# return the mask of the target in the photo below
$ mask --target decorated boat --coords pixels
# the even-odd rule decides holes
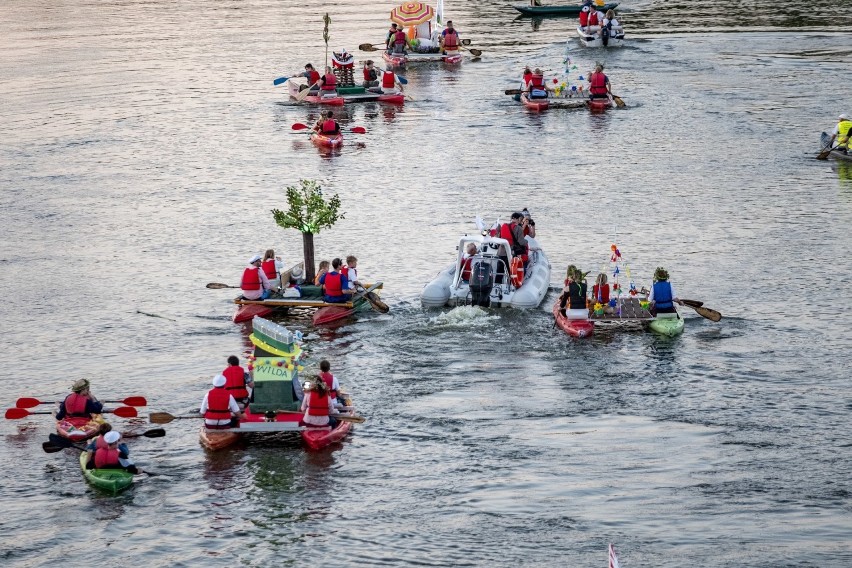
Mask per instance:
[[[837,148],[833,148],[828,153],[826,157],[839,161],[843,161],[852,162],[852,154],[846,153],[841,149]],[[822,155],[829,147],[831,141],[831,137],[828,133],[824,132],[821,135],[821,153],[820,158],[822,159]]]
[[[82,452],[79,460],[82,472],[88,483],[98,489],[110,493],[114,495],[130,487],[133,483],[134,474],[122,469],[86,469],[88,456],[87,452]]]
[[[405,54],[392,53],[388,50],[383,52],[382,57],[387,64],[394,66],[404,66],[411,63],[426,62],[442,62],[450,64],[460,64],[464,56],[459,49],[443,52],[440,47],[440,38],[444,29],[443,0],[438,0],[435,10],[429,5],[418,2],[407,2],[391,10],[391,22],[395,23],[405,29],[407,36],[407,50]]]
[[[337,94],[343,98],[346,103],[371,102],[380,102],[400,105],[405,103],[405,95],[401,93],[388,94],[382,93],[380,89],[376,90],[370,90],[356,84],[354,73],[354,56],[344,50],[340,52],[332,52],[332,69],[337,81]]]
[[[614,28],[606,37],[602,32],[600,26],[586,26],[588,27],[577,26],[577,33],[583,46],[590,48],[611,47],[619,47],[623,46],[625,34],[622,27]]]
[[[526,267],[520,257],[513,256],[509,241],[504,239],[490,236],[488,232],[483,230],[484,235],[462,236],[458,244],[458,256],[455,262],[442,271],[425,286],[421,294],[421,303],[426,308],[446,306],[473,305],[492,307],[534,308],[539,305],[548,291],[550,279],[550,263],[538,242],[533,237],[527,237],[529,248],[529,260]],[[470,258],[470,279],[464,280],[462,268],[466,262],[465,251],[469,243],[476,245],[477,253]]]
[[[540,112],[549,109],[576,109],[588,107],[586,98],[569,98],[549,96],[547,99],[530,99],[526,93],[521,93],[520,100],[525,107],[536,112]]]
[[[560,300],[557,299],[552,309],[555,320],[557,326],[571,336],[579,338],[590,337],[594,334],[594,322],[587,317],[586,319],[570,319],[562,314],[560,308]]]
[[[539,6],[521,5],[512,6],[524,16],[536,17],[551,16],[578,16],[582,9],[582,4],[575,4],[571,5],[543,5]],[[609,3],[601,5],[596,3],[596,8],[601,11],[606,11],[610,9],[615,9],[619,3]]]
[[[203,426],[200,433],[200,444],[211,451],[224,449],[234,444],[245,434],[261,434],[298,432],[309,449],[318,450],[344,438],[351,430],[353,424],[344,417],[353,415],[351,410],[340,416],[340,420],[334,428],[306,426],[302,421],[303,413],[300,409],[300,402],[296,394],[299,381],[299,372],[303,370],[302,361],[301,333],[294,334],[284,327],[271,321],[256,316],[252,322],[253,331],[249,338],[254,346],[254,352],[249,358],[249,370],[252,374],[254,385],[251,401],[240,418],[237,426],[223,429],[209,429]],[[347,398],[346,403],[351,407],[351,399]]]
[[[335,106],[343,106],[346,100],[338,94],[330,95],[321,95],[318,90],[317,95],[308,95],[300,100],[300,102],[312,104]],[[293,80],[287,82],[291,99],[295,100],[299,100],[301,84]]]
[[[300,286],[287,289],[281,297],[271,298],[264,300],[246,300],[241,297],[235,298],[234,303],[238,306],[233,318],[234,324],[249,321],[257,316],[264,317],[268,316],[274,312],[281,312],[285,313],[291,308],[343,308],[358,313],[369,311],[372,305],[366,294],[355,297],[353,301],[340,303],[331,303],[324,301],[321,287],[313,285],[300,285]],[[383,283],[379,282],[366,287],[371,293],[383,287]]]
[[[343,137],[341,133],[331,134],[325,134],[318,132],[312,132],[310,136],[311,142],[318,147],[335,149],[341,147],[343,143]]]
[[[97,435],[99,430],[100,425],[104,422],[102,415],[95,415],[92,417],[66,417],[61,420],[57,421],[56,428],[58,434],[63,437],[75,441],[84,441]]]

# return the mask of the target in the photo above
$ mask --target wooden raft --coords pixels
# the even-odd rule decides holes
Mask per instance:
[[[597,315],[590,308],[590,319],[596,322],[631,322],[650,321],[655,319],[648,310],[641,307],[639,298],[635,297],[626,297],[618,300],[620,309],[620,315],[616,308],[616,313]]]

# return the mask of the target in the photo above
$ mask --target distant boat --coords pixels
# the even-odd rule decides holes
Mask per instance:
[[[582,5],[550,5],[534,6],[514,5],[512,6],[524,16],[579,16],[582,9]],[[604,12],[610,9],[615,9],[619,3],[609,3],[601,6],[596,5],[597,10]]]

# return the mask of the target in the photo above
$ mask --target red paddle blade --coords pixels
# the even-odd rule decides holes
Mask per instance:
[[[21,408],[11,408],[6,410],[5,417],[7,419],[20,419],[30,415],[30,412],[25,409]]]
[[[42,402],[35,398],[23,397],[25,398],[19,398],[16,402],[16,407],[21,409],[32,408],[42,404]]]
[[[103,412],[110,412],[120,417],[128,418],[132,418],[137,417],[138,413],[136,409],[132,407],[117,407],[116,409],[108,411],[106,410]]]
[[[360,134],[364,134],[366,133],[366,129],[363,127],[353,127],[351,130],[351,132]]]
[[[127,406],[138,407],[142,407],[147,406],[147,401],[145,397],[139,396],[132,396],[126,398],[121,402]]]
[[[310,127],[306,125],[301,123],[296,123],[291,126],[292,130],[302,130],[307,129]]]

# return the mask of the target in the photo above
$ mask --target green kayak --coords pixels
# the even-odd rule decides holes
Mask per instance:
[[[583,5],[577,4],[575,5],[553,5],[531,6],[518,5],[512,6],[524,16],[536,17],[549,16],[579,16]],[[600,11],[605,12],[610,9],[615,9],[619,3],[608,3],[601,6],[596,5],[595,8]]]
[[[653,320],[649,324],[650,330],[656,333],[670,337],[673,337],[683,332],[684,328],[684,321],[682,317],[679,313],[674,314],[660,314]],[[667,316],[674,316],[672,317],[665,317]]]
[[[98,489],[111,493],[114,495],[126,489],[132,485],[134,475],[122,469],[86,469],[87,452],[83,452],[80,457],[80,463],[83,474],[86,479],[90,484]]]

